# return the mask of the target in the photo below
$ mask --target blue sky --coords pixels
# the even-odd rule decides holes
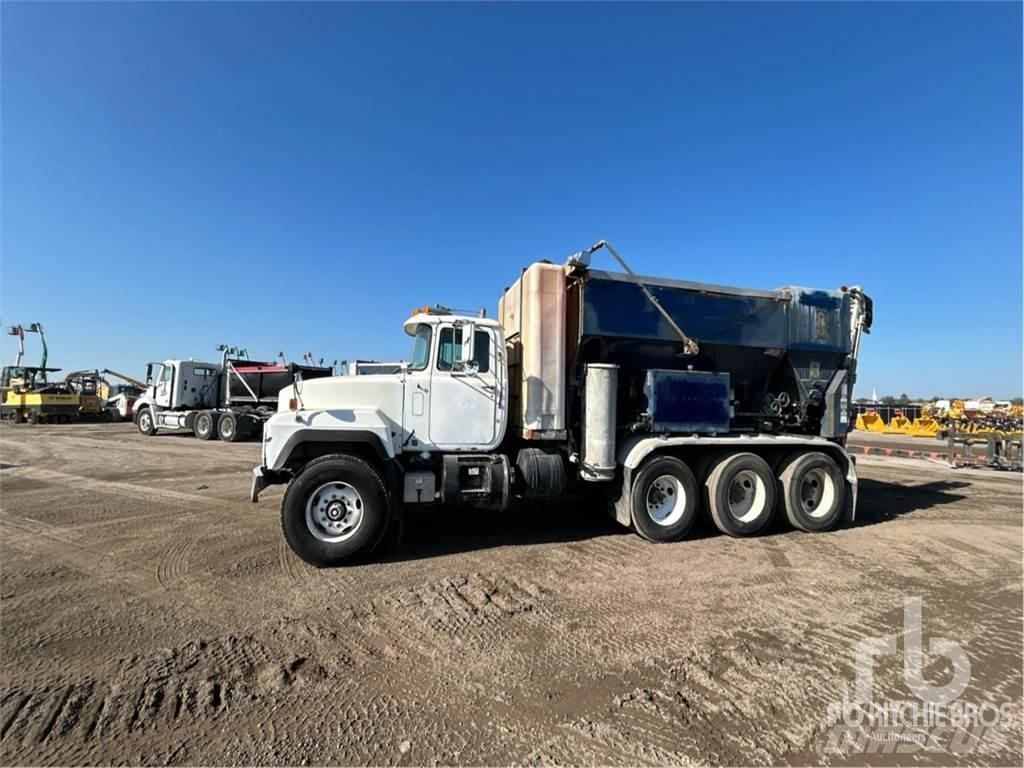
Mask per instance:
[[[876,299],[876,330],[864,342],[858,394],[1021,394],[1021,6],[1017,4],[506,4],[5,4],[1,5],[2,322],[44,322],[54,364],[66,369],[105,366],[140,374],[145,360],[212,356],[218,342],[247,347],[255,356],[395,359],[409,354],[400,326],[411,307],[428,303],[490,308],[521,267],[538,258],[556,259],[605,237],[642,273],[754,287],[864,285]],[[12,337],[2,337],[3,362],[15,355]]]

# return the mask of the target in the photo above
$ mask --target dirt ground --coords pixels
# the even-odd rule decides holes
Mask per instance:
[[[258,461],[258,444],[205,443],[174,434],[143,438],[130,425],[4,426],[0,428],[0,761],[6,764],[154,763],[185,764],[809,764],[1021,764],[1022,636],[1022,489],[1020,476],[988,470],[955,470],[924,460],[862,457],[859,519],[853,527],[813,536],[776,527],[759,538],[736,540],[702,528],[679,544],[650,545],[599,513],[574,504],[519,507],[504,513],[444,511],[410,515],[401,548],[373,564],[318,572],[288,551],[279,527],[277,487],[256,506],[247,501],[250,468]],[[968,752],[865,753],[849,746],[828,753],[829,706],[853,685],[857,641],[903,633],[905,599],[922,598],[924,638],[944,637],[961,645],[970,662],[970,683],[961,701],[1008,703],[1015,719],[1009,732],[987,736]],[[874,671],[875,701],[910,698],[899,657],[879,660]],[[929,654],[924,676],[935,686],[950,678],[951,664]]]

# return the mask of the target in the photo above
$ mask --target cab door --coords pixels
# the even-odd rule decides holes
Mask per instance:
[[[465,365],[460,363],[462,339],[468,328],[445,325],[438,328],[438,341],[431,378],[429,433],[430,442],[441,448],[491,448],[500,440],[498,402],[500,390],[500,371],[497,340],[494,328],[474,328],[473,364]]]
[[[434,330],[428,323],[419,326],[414,335],[413,348],[410,363],[403,370],[404,401],[403,408],[402,443],[405,451],[419,451],[432,448],[429,436],[429,424],[431,392],[431,358],[434,340]]]
[[[173,364],[169,362],[165,362],[161,366],[159,374],[154,387],[154,401],[155,405],[166,408],[172,407],[173,381],[173,376],[174,368]]]

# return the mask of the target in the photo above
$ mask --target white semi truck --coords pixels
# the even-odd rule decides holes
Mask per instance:
[[[263,422],[276,411],[279,390],[289,385],[299,376],[308,380],[332,375],[331,368],[281,363],[262,362],[230,357],[231,348],[221,347],[221,360],[215,363],[192,360],[174,359],[148,364],[145,392],[135,400],[133,418],[140,433],[150,437],[160,430],[187,431],[204,440],[217,439],[232,442],[259,435]]]
[[[411,359],[396,373],[300,380],[280,392],[277,411],[264,424],[261,465],[253,469],[252,502],[268,484],[287,483],[280,510],[287,543],[303,560],[323,567],[367,557],[405,512],[443,503],[503,510],[514,497],[543,500],[587,488],[603,490],[612,517],[654,543],[685,537],[702,511],[726,534],[745,537],[763,529],[778,510],[792,526],[807,531],[825,531],[855,515],[857,480],[854,463],[844,449],[859,340],[871,325],[871,300],[858,288],[825,291],[792,287],[763,291],[636,276],[606,242],[601,241],[560,265],[542,261],[528,266],[501,297],[497,319],[434,308],[416,309],[403,325],[412,342]],[[605,246],[627,271],[618,273],[590,269],[591,254]]]

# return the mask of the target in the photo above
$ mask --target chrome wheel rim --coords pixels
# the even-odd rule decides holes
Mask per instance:
[[[139,417],[140,428],[145,431],[149,431],[151,424],[151,419],[148,412],[143,412]]]
[[[339,481],[333,481],[319,486],[308,498],[305,511],[306,523],[311,534],[320,541],[331,543],[341,542],[353,536],[358,530],[363,519],[364,505],[360,494],[350,484]]]
[[[670,526],[678,522],[682,517],[685,511],[687,501],[685,488],[680,480],[672,475],[667,474],[657,477],[651,484],[646,495],[647,514],[652,521],[661,526]]]
[[[820,518],[825,516],[833,506],[837,492],[835,480],[830,473],[821,468],[814,468],[805,473],[801,481],[799,489],[801,506],[804,512],[813,518]]]
[[[754,521],[763,514],[767,498],[767,488],[763,478],[757,473],[750,470],[740,470],[730,481],[728,489],[728,506],[730,514],[738,521],[745,523]]]

